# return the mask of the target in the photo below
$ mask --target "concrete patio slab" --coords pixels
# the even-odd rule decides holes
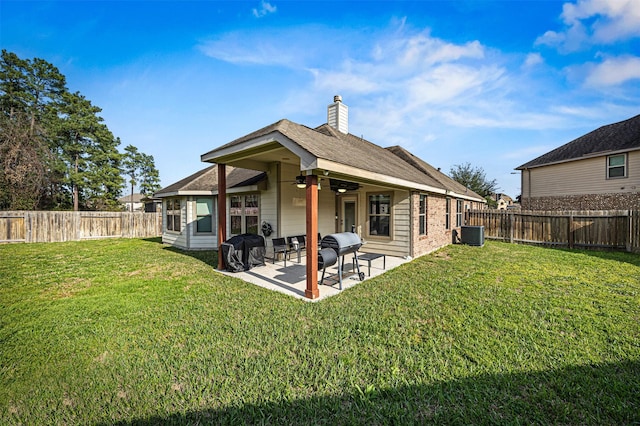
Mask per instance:
[[[322,276],[322,270],[318,271],[317,279],[319,283],[319,297],[315,299],[305,298],[306,278],[306,256],[303,255],[299,264],[295,255],[287,263],[287,267],[281,259],[273,263],[271,258],[265,258],[266,265],[252,268],[248,271],[234,273],[224,270],[217,270],[226,275],[237,278],[270,290],[276,291],[307,301],[318,301],[340,293],[338,270],[337,264],[326,269],[324,281],[320,283]],[[353,254],[345,256],[342,284],[343,290],[380,275],[411,260],[397,257],[388,256],[371,261],[370,275],[367,261],[359,261],[360,271],[364,273],[364,280],[360,281],[357,273],[352,266]]]

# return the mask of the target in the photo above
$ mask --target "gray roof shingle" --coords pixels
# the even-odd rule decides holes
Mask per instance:
[[[389,148],[383,148],[363,138],[350,134],[345,134],[333,129],[329,124],[324,124],[313,129],[284,119],[230,142],[203,155],[205,157],[211,154],[275,132],[280,133],[314,156],[340,164],[417,183],[472,196],[476,196],[481,200],[479,195],[469,191],[463,186],[428,164],[399,147]]]
[[[516,168],[517,170],[580,159],[588,156],[600,154],[604,155],[608,152],[612,152],[628,150],[640,149],[640,114],[629,119],[616,123],[603,126],[572,141],[540,156]]]
[[[154,196],[166,196],[166,194],[174,194],[181,191],[201,191],[205,193],[209,193],[218,189],[218,174],[217,165],[214,164],[191,175],[156,192]],[[227,187],[230,188],[252,185],[266,178],[266,173],[258,171],[226,166],[227,182]]]

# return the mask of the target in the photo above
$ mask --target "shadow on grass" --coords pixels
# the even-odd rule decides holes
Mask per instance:
[[[165,250],[191,257],[200,261],[216,269],[218,265],[218,255],[217,250],[184,250],[169,246],[162,248]]]
[[[162,243],[162,237],[150,237],[146,238],[141,238],[142,241],[154,243]]]
[[[183,250],[175,247],[169,246],[165,246],[162,250],[167,250],[176,253],[194,258],[210,266],[215,269],[217,266],[218,261],[217,258],[217,250]],[[162,237],[150,237],[148,238],[141,238],[142,241],[153,243],[157,243],[162,244]]]
[[[428,385],[408,386],[387,389],[359,388],[341,395],[316,397],[258,404],[238,404],[224,409],[192,411],[115,423],[121,425],[184,424],[280,424],[297,425],[320,424],[420,424],[428,423],[471,424],[636,424],[640,421],[640,361],[629,360],[613,364],[576,366],[554,371],[486,375]]]

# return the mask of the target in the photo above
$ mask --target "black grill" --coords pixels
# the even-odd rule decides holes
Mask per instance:
[[[338,264],[338,271],[340,287],[342,291],[342,274],[344,266],[344,256],[353,252],[360,281],[364,279],[364,273],[360,273],[357,255],[357,250],[362,246],[362,242],[360,238],[356,233],[348,232],[326,235],[321,241],[321,249],[319,253],[318,264],[318,268],[323,270],[321,285],[324,279],[326,268],[331,266],[342,257],[342,259]],[[332,249],[335,253],[331,253],[328,249]]]
[[[342,233],[331,234],[324,237],[321,242],[321,248],[332,248],[339,257],[350,253],[354,253],[362,246],[362,242],[360,238],[357,234],[350,232],[344,232]]]

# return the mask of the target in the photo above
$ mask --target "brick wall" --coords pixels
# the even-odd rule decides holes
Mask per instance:
[[[452,230],[455,224],[456,203],[456,199],[451,199],[451,223],[452,229],[447,230],[445,227],[446,197],[429,194],[427,197],[427,224],[426,235],[419,235],[419,206],[420,194],[414,191],[411,195],[412,221],[412,251],[411,256],[416,257],[430,252],[447,245],[452,242]]]
[[[640,209],[640,193],[634,193],[606,194],[592,194],[568,196],[544,197],[522,198],[522,210],[541,210],[545,211],[562,210],[635,210]]]

